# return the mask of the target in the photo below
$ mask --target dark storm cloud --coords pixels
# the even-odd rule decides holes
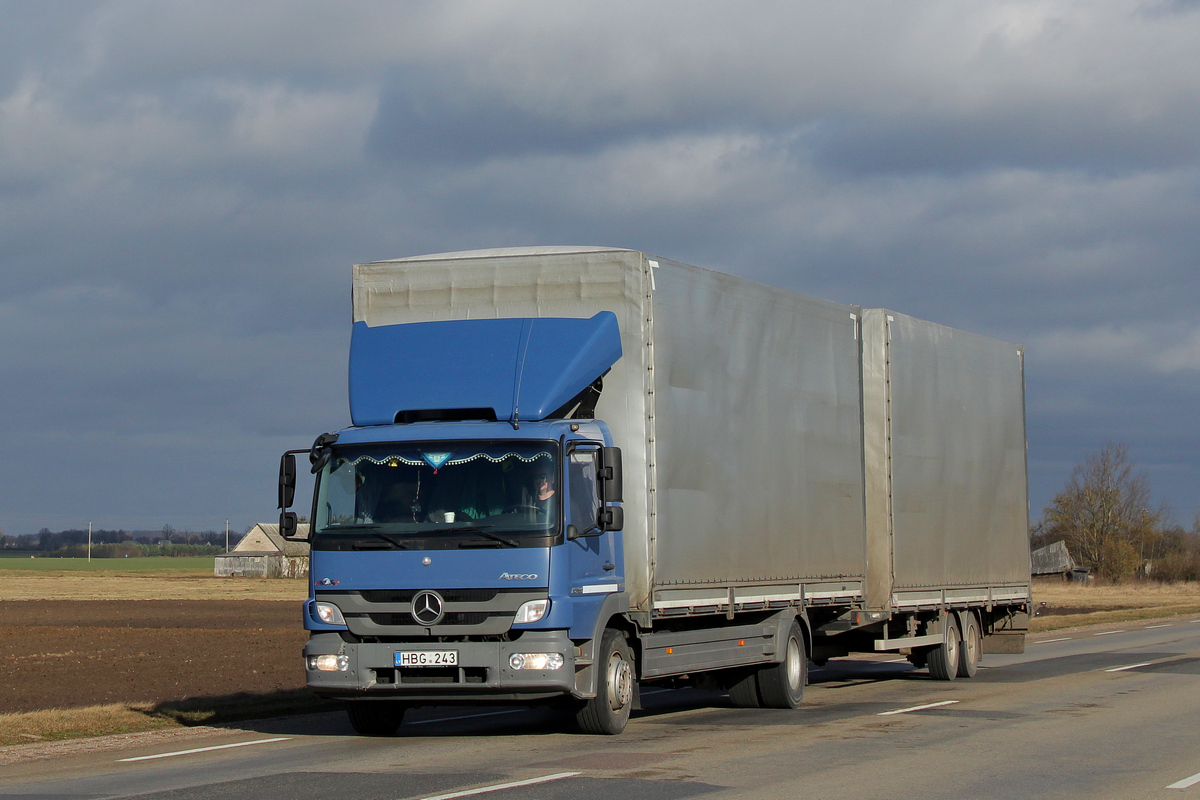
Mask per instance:
[[[890,308],[1028,345],[1031,490],[1035,517],[1076,462],[1111,438],[1126,441],[1181,520],[1190,520],[1200,476],[1194,409],[1200,375],[1200,61],[1200,16],[1189,2],[844,5],[780,3],[753,8],[714,3],[413,3],[412,4],[130,2],[4,4],[0,42],[0,403],[4,434],[22,456],[0,467],[0,527],[11,533],[83,524],[218,527],[228,515],[243,526],[271,516],[277,453],[346,423],[345,370],[351,263],[428,252],[526,244],[626,245],[839,301]]]
[[[809,146],[818,165],[846,173],[959,173],[1010,168],[1056,171],[1074,171],[1110,175],[1145,169],[1163,170],[1195,163],[1200,146],[1194,134],[1200,124],[1200,108],[1190,104],[1168,109],[1147,119],[1113,119],[1110,111],[1090,104],[1077,107],[1057,102],[1049,107],[1022,107],[992,110],[987,114],[957,119],[933,119],[915,116],[885,117],[840,117],[823,120],[800,140]]]

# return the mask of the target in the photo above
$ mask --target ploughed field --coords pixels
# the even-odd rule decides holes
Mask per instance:
[[[263,693],[304,688],[304,675],[301,654],[308,633],[302,629],[300,600],[171,599],[167,600],[19,600],[0,600],[0,714],[109,704],[160,703],[195,697],[211,697],[244,693]]]

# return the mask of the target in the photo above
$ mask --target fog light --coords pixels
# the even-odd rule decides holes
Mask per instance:
[[[527,602],[520,606],[515,616],[514,623],[530,623],[539,621],[545,616],[549,609],[550,603],[549,599],[541,599]]]
[[[564,665],[564,656],[559,653],[513,653],[509,659],[509,666],[514,670],[558,670]]]
[[[343,655],[330,655],[308,656],[307,661],[308,669],[325,672],[344,672],[348,670],[349,660],[347,656]]]
[[[336,625],[346,625],[345,620],[339,608],[333,604],[317,602],[315,605],[316,614],[321,621],[327,624]]]

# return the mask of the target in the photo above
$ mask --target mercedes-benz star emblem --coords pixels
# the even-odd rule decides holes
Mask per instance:
[[[444,602],[441,596],[434,591],[420,591],[412,600],[412,616],[420,625],[428,627],[437,624],[442,618],[444,614]]]

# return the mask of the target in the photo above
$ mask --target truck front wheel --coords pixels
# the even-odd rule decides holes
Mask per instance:
[[[632,706],[635,675],[631,649],[623,634],[613,629],[606,629],[603,634],[596,663],[599,668],[596,697],[586,701],[576,714],[576,722],[582,733],[614,735],[622,732],[627,724]]]
[[[781,663],[760,669],[757,674],[757,682],[758,692],[762,707],[773,708],[796,708],[801,704],[807,679],[807,657],[805,651],[803,635],[798,624],[793,621],[786,643],[784,658]]]
[[[352,701],[347,704],[347,714],[352,727],[359,735],[374,736],[390,736],[394,734],[402,722],[407,706],[401,702],[378,700],[374,701]]]

